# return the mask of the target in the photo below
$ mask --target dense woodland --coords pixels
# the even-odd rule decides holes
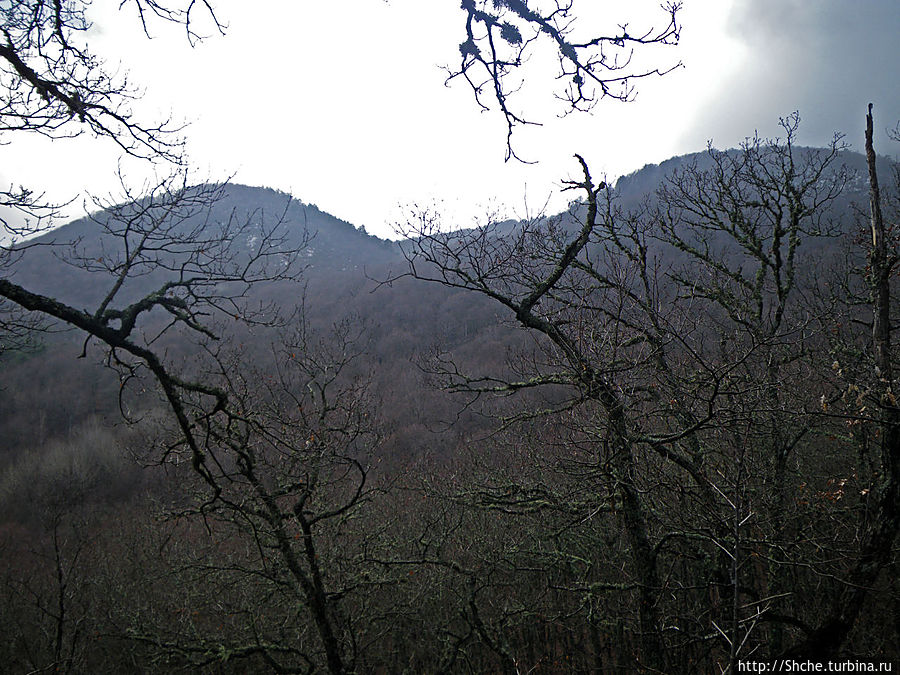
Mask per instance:
[[[572,194],[568,211],[516,222],[491,213],[468,229],[454,230],[434,210],[411,208],[395,243],[382,240],[278,191],[224,183],[193,183],[184,171],[115,200],[98,202],[89,217],[41,233],[54,208],[24,189],[6,191],[3,203],[33,216],[25,229],[9,221],[0,264],[0,636],[3,672],[131,673],[505,673],[738,672],[739,661],[774,659],[899,659],[900,406],[896,397],[900,169],[874,152],[870,107],[865,156],[848,151],[838,135],[828,148],[798,147],[799,114],[785,116],[779,138],[749,137],[743,147],[676,158],[606,185],[578,155],[564,187]],[[3,8],[7,42],[0,47],[10,85],[1,131],[51,133],[76,121],[136,152],[159,158],[173,150],[160,127],[146,128],[112,106],[110,89],[78,70],[91,64],[63,38],[78,30],[79,4],[31,2],[29,14]],[[500,62],[473,24],[524,50],[523,31],[538,22],[534,40],[550,34],[576,78],[568,100],[576,110],[607,94],[604,79],[577,79],[592,57],[553,28],[566,14],[541,17],[525,3],[463,3],[467,30],[458,77],[468,79]],[[510,109],[502,78],[493,92],[511,132],[525,120]],[[140,3],[159,20],[191,24],[191,14]],[[674,5],[671,27],[648,42],[678,41]],[[58,57],[42,71],[27,64]]]

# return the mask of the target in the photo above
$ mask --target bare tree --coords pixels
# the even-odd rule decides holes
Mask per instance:
[[[629,543],[630,569],[637,587],[639,624],[636,630],[641,646],[641,660],[649,669],[666,670],[661,624],[656,597],[661,585],[648,519],[647,507],[636,471],[637,443],[628,401],[628,389],[614,373],[629,370],[634,364],[619,361],[617,343],[593,345],[578,328],[587,324],[574,316],[580,309],[597,310],[601,316],[611,311],[603,303],[626,299],[607,287],[594,286],[599,295],[591,298],[583,292],[567,305],[568,292],[579,285],[572,275],[583,278],[577,263],[589,261],[591,238],[612,211],[600,209],[610,205],[606,183],[595,184],[583,159],[579,159],[584,179],[569,182],[569,187],[581,191],[585,201],[580,228],[570,236],[562,228],[553,233],[527,227],[511,240],[493,236],[489,228],[465,234],[443,234],[427,216],[411,224],[406,234],[414,241],[409,255],[410,273],[418,278],[482,293],[508,308],[518,323],[546,339],[553,352],[555,371],[535,373],[531,378],[517,381],[494,377],[469,378],[448,370],[451,387],[476,394],[489,393],[501,394],[547,386],[569,387],[573,395],[561,407],[585,406],[596,415],[598,429],[596,450],[599,462],[610,470],[607,480],[620,505],[615,511],[620,518]]]
[[[382,491],[370,475],[379,438],[366,387],[365,371],[357,370],[363,352],[357,342],[359,330],[350,320],[339,323],[332,334],[317,339],[303,327],[290,331],[257,370],[243,366],[247,354],[228,348],[217,350],[215,386],[228,393],[227,402],[212,412],[200,399],[185,403],[185,411],[195,423],[192,433],[205,457],[195,503],[173,516],[196,529],[203,548],[179,552],[180,538],[171,540],[172,567],[167,584],[176,579],[187,588],[200,589],[177,610],[184,620],[174,623],[131,619],[126,635],[130,639],[184,659],[198,667],[225,660],[259,662],[276,672],[353,672],[364,658],[370,658],[380,630],[376,617],[366,612],[367,596],[385,584],[382,574],[367,574],[362,552],[379,528],[365,514]],[[168,463],[189,467],[196,453],[182,431],[168,451]],[[206,625],[228,622],[229,631],[207,630]]]
[[[643,69],[633,64],[634,51],[652,45],[672,46],[678,43],[680,31],[677,15],[682,3],[669,2],[661,6],[665,21],[662,28],[632,29],[625,23],[606,33],[582,32],[577,11],[571,1],[542,3],[532,0],[464,0],[461,5],[465,19],[465,40],[459,45],[460,59],[458,66],[447,68],[449,82],[455,79],[464,79],[473,91],[477,105],[486,111],[494,104],[503,113],[507,129],[506,159],[520,159],[513,149],[512,137],[515,126],[535,124],[526,113],[513,106],[515,95],[526,81],[520,72],[534,52],[543,49],[557,56],[559,65],[557,78],[562,84],[556,96],[565,103],[567,112],[590,111],[603,97],[627,102],[633,97],[635,80],[669,72],[679,65]]]
[[[91,26],[86,14],[87,3],[77,0],[54,2],[46,0],[29,0],[6,4],[0,10],[0,71],[3,83],[0,98],[0,142],[9,142],[13,136],[23,133],[38,134],[52,138],[70,138],[84,134],[109,139],[128,155],[181,162],[182,128],[168,120],[157,122],[145,122],[134,112],[133,105],[140,97],[140,92],[90,51],[87,34]],[[47,202],[41,189],[12,185],[0,191],[0,204],[16,216],[2,219],[4,250],[7,236],[31,235],[47,227],[63,204]],[[135,0],[126,4],[135,8],[146,32],[152,18],[182,24],[191,40],[198,39],[204,23],[218,31],[224,29],[208,2],[165,3],[154,0]]]
[[[226,406],[227,392],[200,379],[179,378],[153,346],[171,331],[182,330],[200,341],[219,339],[212,320],[225,317],[248,322],[279,323],[278,315],[269,308],[257,308],[247,294],[255,283],[296,280],[299,270],[295,258],[306,242],[287,243],[288,233],[280,213],[273,219],[230,213],[220,222],[210,222],[211,209],[224,187],[219,185],[190,186],[184,174],[160,182],[146,197],[107,209],[99,218],[107,237],[100,240],[100,249],[87,251],[76,248],[68,260],[89,273],[106,273],[110,279],[105,296],[97,300],[93,310],[78,309],[51,297],[34,293],[7,279],[0,279],[0,295],[20,307],[80,329],[107,349],[107,363],[121,370],[123,386],[146,369],[158,383],[192,451],[196,470],[209,478],[199,441],[195,437],[195,423],[187,417],[184,400],[186,396],[206,397],[214,411]],[[136,282],[153,273],[158,281],[136,291]],[[159,316],[160,311],[166,319],[158,323],[150,315]]]
[[[529,480],[527,472],[482,481],[481,489],[462,488],[459,502],[525,517],[531,512],[566,514],[570,527],[601,545],[609,524],[620,518],[623,535],[621,552],[629,558],[630,585],[566,583],[616,612],[622,609],[602,600],[632,588],[637,624],[630,628],[639,643],[642,667],[665,670],[712,659],[731,672],[740,658],[765,646],[775,652],[799,634],[812,639],[819,604],[808,597],[825,568],[845,579],[855,574],[852,556],[826,562],[818,554],[828,537],[832,547],[852,547],[835,520],[866,516],[866,503],[848,497],[837,512],[821,504],[843,498],[832,486],[820,491],[819,508],[810,508],[796,495],[827,472],[850,472],[849,459],[837,453],[826,469],[818,439],[833,437],[835,418],[822,412],[837,396],[829,383],[832,364],[821,356],[833,308],[813,301],[826,285],[812,271],[827,242],[846,232],[839,201],[852,175],[838,164],[842,145],[839,137],[825,150],[795,147],[797,115],[784,119],[784,140],[751,139],[739,150],[711,153],[675,171],[653,202],[634,214],[621,214],[605,184],[596,185],[580,157],[583,179],[568,183],[584,196],[570,211],[571,220],[541,218],[516,228],[494,224],[466,232],[444,233],[434,213],[420,213],[407,224],[409,274],[420,279],[481,294],[505,307],[515,322],[535,335],[534,350],[497,373],[471,375],[450,356],[440,353],[430,367],[448,389],[466,396],[468,406],[492,398],[503,425],[530,433],[531,425],[549,415],[558,422],[550,437],[574,429],[561,448],[585,447],[595,459],[580,465],[553,454],[541,464],[578,481],[582,491],[565,491],[566,481]],[[847,588],[869,587],[882,567],[869,566],[867,581]],[[575,557],[558,536],[549,550]],[[531,404],[525,409],[507,405],[512,394]]]
[[[4,78],[4,90],[0,115],[0,134],[5,136],[12,132],[34,132],[53,137],[71,137],[88,131],[96,136],[110,138],[129,154],[179,159],[180,141],[175,133],[180,129],[168,122],[148,124],[137,119],[129,106],[139,95],[126,80],[110,74],[104,63],[91,53],[85,34],[91,28],[86,13],[87,3],[76,0],[49,2],[45,0],[29,0],[6,5],[2,10],[3,42],[0,46]],[[204,20],[220,31],[223,27],[208,2],[169,3],[152,0],[136,0],[127,4],[136,8],[145,32],[151,17],[183,25],[190,39],[199,39],[196,14],[201,11],[207,15]],[[28,195],[20,193],[16,196],[16,204],[29,205]]]
[[[873,139],[873,105],[869,104],[866,120],[865,148],[869,190],[868,227],[861,241],[868,262],[863,268],[846,270],[847,285],[839,287],[844,293],[839,304],[832,348],[835,355],[835,413],[844,416],[845,423],[853,432],[848,440],[857,448],[856,467],[864,482],[860,508],[854,514],[858,534],[849,557],[838,573],[842,583],[806,634],[784,653],[801,658],[826,658],[839,654],[860,619],[866,602],[870,600],[881,576],[895,561],[895,544],[900,526],[900,419],[894,390],[896,353],[892,338],[897,291],[892,279],[897,268],[896,237],[884,218],[885,203],[878,177]],[[848,480],[844,479],[832,487],[832,493],[842,499]],[[844,321],[850,321],[848,330],[836,328]]]
[[[753,437],[756,476],[728,479],[737,495],[754,479],[767,475],[766,488],[757,499],[757,516],[767,525],[765,543],[770,546],[768,594],[777,599],[766,605],[776,627],[769,641],[776,653],[782,643],[777,616],[780,603],[792,604],[784,592],[792,585],[789,571],[782,563],[792,546],[783,536],[791,488],[803,480],[796,475],[801,464],[791,454],[805,450],[805,440],[820,425],[813,396],[801,397],[797,383],[822,364],[807,359],[819,329],[805,296],[820,283],[810,271],[810,254],[842,231],[834,205],[850,180],[850,172],[836,163],[844,146],[837,135],[825,151],[794,147],[800,117],[795,113],[781,121],[785,138],[761,141],[757,136],[745,142],[739,151],[718,152],[711,149],[704,158],[674,172],[660,190],[660,239],[686,257],[669,275],[681,296],[699,299],[698,308],[716,327],[720,341],[718,358],[733,359],[736,352],[749,354],[730,375],[730,389],[742,394],[729,402],[729,410],[745,409],[734,421],[743,429],[733,447],[741,450]],[[737,579],[731,579],[737,594]]]

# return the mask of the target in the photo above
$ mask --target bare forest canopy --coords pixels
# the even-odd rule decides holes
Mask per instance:
[[[776,656],[897,659],[897,574],[891,450],[883,450],[895,395],[870,343],[872,315],[864,310],[872,273],[867,158],[840,148],[793,148],[790,120],[786,140],[674,158],[620,179],[614,188],[593,180],[585,163],[568,212],[519,221],[496,218],[475,229],[447,231],[427,209],[411,213],[400,242],[386,242],[278,191],[237,185],[174,186],[97,212],[26,243],[16,259],[15,283],[107,325],[152,347],[177,389],[196,448],[185,442],[165,405],[167,393],[128,352],[55,321],[34,323],[39,332],[11,333],[0,354],[0,467],[7,641],[0,658],[25,670],[58,657],[74,672],[119,672],[135,663],[154,672],[235,672],[396,671],[401,663],[417,672],[621,672],[681,672]],[[891,177],[890,162],[878,160],[879,175]]]

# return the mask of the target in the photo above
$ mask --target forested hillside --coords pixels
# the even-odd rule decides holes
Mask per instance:
[[[52,322],[2,353],[2,479],[6,662],[25,669],[56,660],[75,672],[184,672],[308,671],[591,672],[709,670],[744,655],[896,658],[898,593],[894,568],[892,430],[893,393],[873,345],[867,297],[873,281],[865,158],[838,149],[793,148],[789,125],[784,140],[674,159],[619,180],[615,188],[593,183],[587,168],[568,213],[451,232],[438,230],[429,211],[410,217],[401,242],[382,241],[276,191],[232,185],[188,187],[113,206],[31,242],[16,265],[21,285],[122,326],[138,307],[132,333],[156,350],[181,395],[191,446],[168,410],[165,387],[155,386],[135,357]],[[259,260],[269,265],[257,284],[242,286]],[[893,185],[886,186],[885,214],[894,219]]]

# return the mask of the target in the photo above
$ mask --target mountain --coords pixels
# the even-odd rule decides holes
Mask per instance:
[[[277,223],[284,236],[278,245],[297,250],[301,283],[267,282],[255,286],[251,300],[288,308],[302,305],[307,326],[324,336],[340,321],[350,320],[366,330],[361,346],[370,356],[369,375],[392,430],[394,448],[401,456],[432,442],[420,422],[422,405],[450,415],[446,402],[437,402],[440,393],[430,390],[422,394],[421,374],[412,361],[435,342],[454,344],[492,334],[498,313],[485,302],[462,293],[404,278],[381,284],[405,270],[406,262],[397,243],[379,239],[317,208],[272,189],[226,184],[210,209],[191,213],[171,235],[218,232],[227,222],[261,224],[264,229]],[[93,359],[79,359],[85,338],[73,330],[44,335],[38,352],[0,354],[0,467],[26,452],[33,452],[52,439],[65,437],[99,418],[112,425],[118,421],[116,377]],[[123,239],[110,236],[111,214],[99,212],[67,224],[32,241],[17,262],[11,280],[27,289],[92,313],[116,281],[104,267],[120,255]],[[117,295],[119,302],[132,302],[159,288],[173,272],[156,270],[131,277]],[[250,333],[240,338],[249,359],[270,348],[271,335]],[[232,251],[245,255],[259,243],[252,227],[233,241]],[[168,268],[175,267],[181,251],[167,248],[162,259]],[[165,351],[190,355],[191,346],[167,342]],[[154,312],[160,322],[167,317]]]
[[[629,208],[637,206],[641,201],[652,195],[663,182],[675,172],[693,166],[708,170],[713,165],[709,152],[704,151],[673,157],[658,164],[649,164],[630,174],[620,177],[615,183],[615,193],[624,206]],[[866,157],[862,154],[848,150],[843,150],[838,152],[833,168],[845,167],[852,177],[846,187],[845,196],[850,199],[867,198],[868,190]],[[891,176],[893,163],[888,157],[878,156],[877,169],[883,183]],[[800,147],[796,148],[799,158],[826,152],[823,148]],[[733,149],[724,152],[733,156],[737,155],[740,151]]]
[[[221,186],[198,186],[190,189],[209,191],[216,197],[209,207],[193,208],[172,232],[164,231],[161,236],[173,239],[188,233],[203,232],[215,233],[226,228],[247,224],[258,225],[263,229],[277,226],[284,237],[278,244],[286,249],[298,249],[303,266],[309,270],[316,268],[322,272],[348,272],[387,263],[398,258],[398,251],[393,243],[367,234],[350,224],[276,190],[232,184]],[[123,230],[127,226],[112,217],[110,213],[101,211],[69,223],[29,242],[31,247],[15,267],[15,281],[33,292],[50,295],[61,301],[77,305],[88,305],[101,298],[110,279],[101,261],[123,257],[122,241],[105,231],[105,225]],[[161,280],[158,275],[141,275],[130,281],[134,293],[146,292]],[[232,250],[245,246],[248,251],[254,247],[258,233],[253,226],[240,234],[245,239],[233,243]],[[121,220],[149,207],[145,200],[123,215]],[[173,246],[168,252],[174,256],[186,246]]]
[[[370,376],[394,438],[394,450],[401,455],[418,453],[420,447],[435,447],[436,438],[425,433],[426,418],[451,418],[453,405],[426,384],[414,361],[437,344],[465,355],[474,372],[501,363],[523,338],[508,321],[512,318],[497,305],[478,295],[397,276],[408,270],[402,249],[411,243],[381,240],[317,208],[273,189],[227,184],[212,207],[192,214],[179,226],[187,230],[221,225],[228,222],[282,223],[286,235],[282,246],[300,249],[303,285],[263,284],[257,289],[258,299],[288,306],[303,304],[308,325],[323,335],[337,322],[349,317],[364,328],[364,348],[370,355]],[[82,338],[72,332],[47,336],[40,355],[7,354],[0,359],[4,382],[0,391],[0,457],[12,457],[34,442],[33,428],[44,429],[39,439],[66,434],[94,415],[116,420],[115,378],[81,358]],[[95,307],[113,282],[96,264],[91,272],[71,261],[72,256],[92,262],[112,254],[117,243],[102,231],[109,215],[102,212],[71,222],[36,240],[15,266],[12,279],[24,287],[81,308]],[[711,161],[708,153],[695,153],[648,166],[617,181],[613,193],[617,205],[627,211],[654,199],[655,191],[671,172],[691,166],[709,168]],[[868,203],[864,156],[844,151],[838,161],[853,173],[839,207],[845,229],[853,219],[849,205]],[[131,279],[123,295],[133,299],[157,288],[164,276],[156,272]],[[496,236],[515,237],[523,225],[510,220],[497,226]],[[821,247],[836,246],[835,239],[817,243],[816,256],[823,255]],[[889,164],[882,159],[881,176],[889,177]],[[248,250],[254,246],[253,235],[248,233],[244,242]],[[804,148],[800,155],[822,151]]]
[[[890,381],[890,339],[870,325],[872,295],[900,297],[896,285],[867,244],[863,177],[817,170],[817,149],[800,149],[788,159],[776,153],[744,162],[740,153],[681,157],[621,179],[612,194],[616,208],[640,210],[583,227],[584,202],[562,216],[395,243],[384,242],[279,192],[243,186],[195,186],[196,195],[222,192],[216,204],[176,209],[148,198],[93,214],[23,249],[14,279],[101,317],[69,316],[105,338],[102,345],[73,331],[43,334],[38,349],[0,352],[0,547],[9,563],[0,574],[13,650],[30,671],[61,663],[60,635],[72,634],[72,671],[118,672],[147,664],[156,672],[306,672],[334,665],[329,647],[352,656],[354,672],[514,672],[522,668],[552,672],[705,672],[741,658],[889,658],[896,655],[897,631],[883,629],[896,595],[890,566],[897,535],[896,402]],[[235,320],[248,302],[267,320],[272,304],[301,310],[281,327]],[[248,290],[222,269],[246,269],[260,255],[274,273]],[[167,406],[145,369],[161,362],[180,380],[168,379]],[[227,405],[181,407],[195,396],[212,403],[211,383],[227,390]],[[191,448],[170,446],[173,410]],[[117,324],[133,343],[109,354]],[[301,280],[279,278],[297,255]],[[191,277],[189,289],[163,285],[179,273]],[[115,273],[127,258],[133,275],[120,286]],[[655,189],[677,168],[670,194]],[[406,257],[418,251],[417,277],[410,275]],[[200,394],[182,383],[197,378],[204,384]],[[145,423],[121,425],[121,411]],[[129,360],[145,344],[154,355]],[[130,320],[135,301],[149,310]],[[129,455],[152,465],[139,471]]]

